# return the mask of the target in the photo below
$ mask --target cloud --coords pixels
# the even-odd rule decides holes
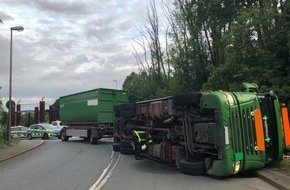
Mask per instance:
[[[53,103],[55,99],[68,94],[98,88],[115,88],[116,84],[113,80],[117,80],[118,89],[120,89],[125,78],[132,72],[137,70],[137,65],[132,47],[133,42],[132,38],[138,35],[139,31],[136,30],[136,26],[143,26],[145,22],[146,1],[140,0],[124,1],[126,0],[108,0],[104,1],[86,0],[80,1],[70,0],[44,0],[40,1],[36,0],[1,0],[0,17],[4,23],[0,23],[0,85],[2,88],[0,91],[0,97],[4,104],[8,99],[10,52],[10,26],[24,26],[24,32],[13,31],[13,70],[12,95],[15,102],[19,99],[25,102],[37,103],[44,95],[49,103]]]

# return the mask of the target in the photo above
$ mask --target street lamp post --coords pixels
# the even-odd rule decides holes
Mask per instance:
[[[8,108],[9,113],[9,117],[7,133],[7,143],[10,144],[11,137],[10,136],[11,123],[12,113],[11,115],[12,101],[11,99],[12,95],[12,36],[13,30],[15,30],[19,32],[23,31],[25,29],[21,26],[15,26],[17,27],[13,27],[9,28],[11,29],[10,46],[10,70],[9,87],[9,110]]]
[[[117,81],[118,80],[113,80],[116,84],[116,90],[118,88]]]

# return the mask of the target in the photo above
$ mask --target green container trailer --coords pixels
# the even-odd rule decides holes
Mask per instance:
[[[68,127],[63,128],[61,132],[61,136],[63,141],[67,141],[70,137],[74,136],[79,137],[90,140],[91,144],[96,144],[98,140],[106,135],[112,135],[113,130],[114,112],[114,106],[120,104],[128,102],[127,92],[122,90],[100,88],[96,89],[60,97],[59,101],[60,105],[59,112],[60,119],[64,125]]]

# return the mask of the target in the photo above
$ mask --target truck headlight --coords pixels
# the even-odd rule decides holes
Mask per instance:
[[[238,173],[240,169],[241,165],[241,162],[240,161],[236,161],[234,165],[234,174]]]

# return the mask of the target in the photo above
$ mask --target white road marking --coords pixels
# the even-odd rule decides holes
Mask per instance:
[[[98,179],[93,186],[91,186],[89,190],[100,190],[105,184],[108,180],[112,174],[112,172],[115,167],[119,161],[120,160],[121,154],[119,156],[112,168],[111,168],[109,172],[107,172],[109,168],[110,168],[113,163],[113,160],[114,152],[113,150],[110,158],[110,161],[108,165],[103,171],[101,175]]]

